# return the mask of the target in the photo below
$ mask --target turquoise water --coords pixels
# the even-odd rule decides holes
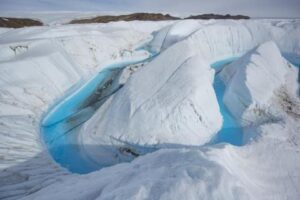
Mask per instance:
[[[288,53],[283,53],[283,57],[295,66],[299,68],[300,68],[300,55]]]
[[[223,142],[233,144],[231,145],[241,146],[243,142],[243,129],[242,129],[237,121],[231,114],[225,105],[223,101],[223,97],[225,92],[225,86],[221,79],[219,77],[217,72],[216,74],[213,85],[217,98],[221,114],[222,114],[223,120],[223,124],[221,129],[211,143],[215,144]],[[210,65],[217,71],[221,70],[221,68],[237,59],[236,57],[231,57],[233,58],[230,58],[213,63],[213,64]]]
[[[148,61],[145,59],[141,61],[125,62],[119,63],[108,66],[89,81],[68,96],[63,98],[59,103],[52,108],[44,118],[42,122],[42,126],[48,126],[57,123],[62,120],[73,115],[75,113],[76,113],[81,104],[85,101],[87,97],[91,96],[97,89],[101,89],[104,85],[113,75],[118,73],[125,67],[129,65],[136,64]]]
[[[117,84],[113,83],[113,79],[117,77],[121,73],[122,69],[130,64],[136,64],[137,62],[127,63],[121,63],[109,66],[104,70],[99,73],[92,79],[76,90],[70,93],[54,106],[49,111],[42,121],[41,128],[45,142],[54,160],[62,166],[75,173],[86,173],[94,171],[103,167],[95,163],[82,153],[77,143],[78,140],[77,135],[78,130],[83,123],[88,120],[110,95],[117,91],[121,86]],[[216,91],[224,120],[223,128],[222,128],[214,142],[228,142],[235,145],[240,145],[241,141],[240,134],[241,132],[237,125],[222,102],[222,98],[225,89],[223,84],[216,79],[214,86]],[[126,146],[130,146],[139,151],[139,153],[143,154],[157,150],[155,147],[143,147],[130,144]],[[212,65],[215,68],[219,68],[234,59],[228,59],[217,62]],[[96,95],[96,98],[90,98]],[[106,91],[102,89],[106,87]],[[146,62],[144,60],[139,62]]]
[[[94,113],[105,101],[108,97],[123,86],[113,81],[113,80],[121,74],[123,68],[129,65],[145,62],[150,58],[141,61],[125,62],[120,63],[108,66],[89,81],[74,91],[68,92],[69,96],[66,96],[49,110],[47,114],[43,119],[41,123],[41,130],[45,143],[47,146],[50,153],[55,161],[72,172],[77,173],[88,173],[102,167],[94,163],[84,155],[80,151],[78,144],[77,132],[81,125],[91,117]]]
[[[131,64],[135,64],[145,62],[149,59],[152,59],[156,56],[152,56],[146,60],[131,62],[124,62],[108,66],[89,81],[76,90],[67,92],[68,95],[63,97],[57,104],[52,107],[43,119],[41,123],[41,130],[45,143],[48,148],[50,153],[55,161],[72,172],[81,174],[91,172],[103,167],[105,167],[95,163],[82,153],[78,145],[78,140],[77,136],[78,130],[82,124],[90,118],[94,113],[105,101],[108,97],[123,86],[118,84],[113,80],[121,73],[123,68]],[[229,143],[233,145],[239,146],[243,145],[243,130],[237,121],[230,113],[223,102],[223,98],[225,91],[225,86],[216,72],[216,74],[213,85],[221,113],[223,117],[223,124],[221,129],[209,144],[225,143]],[[226,65],[237,59],[237,57],[221,60],[210,65],[218,72]],[[124,143],[124,145],[129,146],[139,151],[139,153],[144,154],[157,150],[159,148],[138,146]],[[106,148],[114,150],[111,146]],[[299,66],[299,63],[295,65]]]
[[[230,112],[227,108],[223,101],[223,97],[226,89],[224,83],[219,77],[217,72],[216,74],[213,85],[217,98],[221,114],[222,114],[223,120],[223,124],[221,129],[217,134],[215,138],[213,139],[211,143],[214,144],[225,142],[223,143],[229,143],[236,146],[240,146],[243,145],[243,130],[236,119],[232,116]],[[226,65],[238,59],[238,57],[233,57],[227,59],[221,60],[211,64],[212,68],[213,68],[218,72]],[[296,59],[295,61],[294,57],[288,56],[289,57],[285,57],[288,61],[294,65],[299,68],[300,67],[300,63]],[[300,69],[299,71],[299,81],[300,79]]]

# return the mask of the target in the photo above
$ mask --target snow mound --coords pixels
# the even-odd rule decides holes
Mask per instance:
[[[153,34],[154,36],[153,40],[148,44],[150,47],[151,51],[156,52],[158,52],[166,49],[172,45],[186,38],[195,31],[199,29],[201,25],[198,21],[194,20],[187,20],[183,21],[179,21],[162,29],[158,31]]]
[[[51,157],[43,142],[43,137],[40,132],[40,122],[44,114],[51,105],[59,99],[68,95],[67,90],[77,88],[86,80],[108,65],[120,61],[127,61],[144,58],[150,55],[145,51],[137,51],[133,50],[152,37],[151,32],[162,27],[164,23],[127,23],[123,22],[113,24],[72,26],[36,27],[17,29],[5,29],[0,31],[0,116],[0,199],[18,199],[56,181],[58,177],[63,177],[68,174],[65,168],[60,167]]]
[[[201,24],[196,21],[192,20],[190,21],[181,21],[172,25],[166,27],[154,34],[154,38],[149,45],[151,49],[158,51],[162,51],[166,49],[172,45],[185,39],[194,41],[194,43],[197,43],[201,50],[205,47],[205,50],[214,51],[218,50],[216,46],[220,47],[221,51],[225,48],[236,48],[238,49],[248,47],[247,45],[259,42],[263,37],[266,38],[265,33],[269,33],[268,32],[263,25],[258,33],[257,33],[251,29],[257,29],[257,26],[262,26],[259,24],[255,24],[251,26],[247,24],[242,24],[238,22],[229,22],[223,21],[205,25]],[[252,34],[256,34],[257,35],[252,37]],[[228,54],[228,49],[225,49]],[[201,53],[204,54],[204,51]]]
[[[75,177],[44,189],[24,199],[37,199],[41,200],[54,199],[59,199],[65,196],[72,199],[153,199],[220,199],[224,198],[231,199],[246,196],[245,191],[241,189],[242,184],[239,180],[232,176],[230,172],[212,160],[208,160],[208,154],[197,150],[161,150],[157,152],[135,160],[134,163],[118,165],[108,169],[104,169],[96,173],[86,175],[84,179],[79,177]],[[66,187],[66,185],[72,185],[72,187]]]
[[[221,127],[222,123],[222,118],[212,84],[214,77],[214,70],[198,56],[194,54],[185,43],[172,46],[143,68],[134,74],[120,91],[101,107],[89,121],[85,124],[80,133],[83,146],[96,145],[116,145],[120,141],[126,144],[137,145],[144,145],[167,146],[171,144],[192,145],[200,145],[208,142]],[[90,152],[93,157],[100,160],[100,152]]]
[[[136,159],[130,163],[121,164],[86,175],[82,176],[75,176],[64,179],[31,195],[24,199],[36,200],[61,199],[68,198],[77,200],[86,199],[168,199],[176,200],[185,199],[271,199],[298,199],[299,195],[298,186],[300,182],[298,170],[300,166],[300,159],[296,150],[298,147],[284,144],[282,139],[288,129],[274,124],[263,127],[264,137],[260,142],[241,147],[234,147],[229,145],[219,146],[211,148],[187,149],[168,149],[160,150]],[[300,142],[300,138],[295,130],[295,141]]]
[[[149,48],[157,52],[162,51],[174,44],[184,40],[189,40],[191,44],[195,47],[194,51],[201,55],[210,62],[212,62],[234,56],[240,56],[256,46],[262,43],[272,40],[278,45],[282,52],[286,55],[294,56],[298,60],[300,60],[300,44],[298,38],[300,27],[298,22],[288,23],[284,26],[274,25],[268,21],[267,22],[254,20],[240,21],[222,21],[224,20],[201,22],[193,21],[181,21],[173,24],[162,29],[155,34],[153,40],[149,43]]]
[[[285,83],[285,78],[287,73],[290,68],[287,61],[282,57],[280,51],[274,42],[270,41],[259,46],[242,57],[238,60],[225,67],[220,74],[221,79],[223,80],[226,86],[226,89],[224,97],[224,103],[236,118],[241,120],[243,125],[248,125],[255,122],[261,122],[271,118],[269,117],[276,114],[276,109],[271,107],[272,102],[276,91]]]

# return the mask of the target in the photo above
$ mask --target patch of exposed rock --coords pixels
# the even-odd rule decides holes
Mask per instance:
[[[156,21],[171,20],[175,20],[180,19],[180,18],[172,16],[168,14],[164,15],[159,13],[134,13],[132,14],[123,15],[113,16],[108,15],[102,16],[98,16],[93,18],[87,19],[76,19],[71,21],[70,24],[76,24],[95,23],[105,23],[119,21],[132,21],[136,20],[141,21]]]
[[[186,18],[184,19],[201,19],[205,20],[214,19],[231,19],[235,20],[244,19],[250,19],[250,17],[249,16],[241,15],[232,15],[226,14],[228,15],[212,14],[204,14],[200,15],[193,15]]]
[[[43,24],[43,23],[37,20],[35,20],[27,18],[16,18],[0,17],[0,27],[13,28],[19,28],[33,26],[42,26]]]

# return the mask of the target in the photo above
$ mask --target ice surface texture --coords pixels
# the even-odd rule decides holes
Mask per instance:
[[[103,67],[116,61],[147,56],[145,51],[133,51],[144,41],[149,41],[151,32],[169,24],[167,23],[117,23],[102,25],[58,26],[1,31],[0,48],[1,130],[0,195],[2,199],[16,199],[22,197],[29,199],[181,199],[183,195],[189,199],[298,199],[299,171],[300,166],[299,147],[300,142],[299,125],[298,70],[283,60],[278,50],[296,60],[299,53],[299,22],[286,20],[252,20],[238,22],[228,21],[190,22],[186,25],[177,22],[154,35],[165,39],[155,38],[156,44],[154,50],[162,52],[156,59],[133,75],[121,90],[108,101],[83,128],[78,143],[83,150],[91,143],[107,143],[106,138],[96,140],[100,135],[117,137],[123,141],[143,145],[169,143],[183,144],[184,148],[163,149],[136,159],[130,163],[126,163],[103,169],[87,175],[79,176],[70,174],[54,163],[41,142],[39,127],[42,113],[79,80],[86,80]],[[243,55],[251,50],[248,55],[251,59],[242,58],[224,68],[221,74],[231,72],[246,73],[247,81],[233,76],[225,82],[226,88],[225,96],[232,86],[229,82],[234,81],[240,86],[235,94],[248,99],[255,99],[255,105],[263,106],[262,113],[267,113],[268,118],[258,118],[251,106],[253,102],[247,100],[246,109],[236,111],[225,101],[231,111],[244,119],[251,117],[253,123],[245,125],[244,130],[246,145],[238,147],[227,144],[221,144],[208,147],[199,147],[194,144],[203,144],[221,128],[220,112],[213,112],[208,109],[217,109],[217,102],[213,87],[214,70],[209,67],[211,63],[227,58]],[[177,106],[173,104],[175,100],[182,104],[185,111],[176,117],[176,111],[169,111]],[[187,96],[195,107],[195,110],[178,99],[177,94]],[[137,115],[145,124],[149,134],[142,134],[138,131],[141,126],[138,122]],[[171,119],[166,122],[170,129],[160,124],[159,120],[166,116],[167,111]],[[252,75],[252,70],[257,70],[262,73],[266,73],[264,77]],[[179,122],[179,132],[171,132],[173,124]],[[116,132],[118,126],[132,131],[132,135],[128,132]],[[258,90],[255,85],[256,81],[267,84]],[[154,132],[162,127],[165,131],[165,135]],[[270,63],[275,71],[268,73],[259,70],[270,70]],[[97,156],[96,149],[85,153]],[[185,114],[192,119],[182,123]],[[192,131],[196,129],[206,131],[201,134]],[[279,83],[270,84],[275,76]],[[200,114],[204,122],[201,123],[196,113]],[[202,106],[208,100],[212,106]],[[138,109],[144,104],[148,110]],[[271,43],[264,43],[272,39],[277,44]],[[134,115],[130,121],[126,114]],[[212,126],[205,128],[204,121]],[[188,126],[193,128],[190,132],[186,131]],[[124,117],[126,124],[118,117]],[[163,105],[159,105],[158,100],[162,100]],[[122,111],[120,116],[114,111]],[[154,129],[148,127],[153,122]],[[263,45],[252,51],[259,44]],[[255,68],[253,62],[260,66]]]

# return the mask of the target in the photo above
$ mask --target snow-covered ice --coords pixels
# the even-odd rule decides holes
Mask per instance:
[[[17,29],[4,29],[0,38],[0,52],[1,96],[0,151],[1,159],[0,198],[17,198],[33,192],[51,183],[59,177],[68,174],[66,170],[55,163],[49,154],[40,131],[40,124],[45,112],[63,97],[68,95],[67,90],[73,90],[79,87],[107,65],[117,62],[144,58],[148,56],[147,51],[133,51],[151,38],[151,32],[165,25],[165,23],[152,23],[143,22],[139,23],[116,23],[109,25],[78,25],[47,27],[37,27]],[[99,52],[94,56],[93,51]]]
[[[242,125],[246,126],[252,123],[260,123],[259,121],[271,120],[270,115],[274,115],[278,112],[272,103],[274,100],[272,99],[279,88],[284,86],[287,73],[290,71],[297,73],[287,61],[282,57],[278,48],[274,42],[267,42],[256,48],[245,55],[237,61],[232,63],[224,68],[219,75],[226,85],[226,91],[224,97],[224,102],[233,115],[240,120]]]
[[[190,20],[171,22],[122,22],[88,25],[63,25],[1,30],[0,45],[0,199],[203,199],[298,199],[300,195],[298,190],[300,183],[300,135],[299,69],[290,63],[299,64],[300,52],[299,34],[300,24],[299,20],[273,20],[225,21],[221,20],[199,21]],[[41,120],[57,105],[70,96],[99,72],[114,63],[141,60],[150,56],[153,50],[159,54],[134,70],[130,68],[124,70],[120,80],[124,86],[110,97],[77,132],[77,136],[64,145],[77,149],[79,153],[97,165],[110,166],[85,175],[72,174],[55,162],[51,157],[40,131]],[[224,104],[242,127],[243,146],[235,146],[226,142],[215,144],[214,139],[225,126],[224,111],[220,106],[214,85],[216,78],[222,79],[225,87]],[[213,63],[230,58],[235,58],[231,64],[212,68]]]

